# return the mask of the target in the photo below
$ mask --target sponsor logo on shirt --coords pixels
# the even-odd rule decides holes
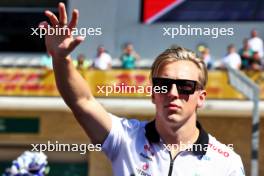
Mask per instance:
[[[204,155],[203,157],[202,155],[202,160],[210,161],[212,159],[208,156]]]
[[[149,164],[148,163],[144,163],[146,164],[143,164],[142,168],[143,170],[147,170],[149,168]]]
[[[151,154],[153,157],[154,155],[155,154],[153,150],[150,146],[151,145],[145,144],[144,147],[144,151]]]
[[[146,159],[151,160],[149,161],[153,161],[151,157],[141,152],[140,155],[141,156]]]
[[[230,154],[228,153],[230,152],[224,151],[218,147],[210,143],[207,145],[216,152],[217,152],[227,158],[228,158]]]
[[[151,175],[147,173],[143,170],[138,168],[136,168],[138,175],[143,176],[151,176]]]

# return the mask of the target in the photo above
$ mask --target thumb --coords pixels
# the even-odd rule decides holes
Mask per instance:
[[[69,49],[70,51],[74,50],[82,41],[84,41],[85,38],[81,36],[76,37],[71,43],[70,42]]]

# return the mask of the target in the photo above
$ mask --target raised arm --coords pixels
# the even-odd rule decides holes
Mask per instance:
[[[65,35],[61,35],[57,34],[53,35],[45,35],[45,41],[47,52],[53,57],[53,66],[55,77],[57,87],[61,95],[65,102],[70,108],[78,121],[91,139],[93,143],[102,143],[107,136],[110,131],[112,125],[111,122],[111,117],[107,113],[103,107],[96,101],[91,92],[87,83],[78,72],[75,68],[71,60],[70,53],[85,39],[79,36],[75,38],[71,35],[70,31],[76,27],[78,20],[79,12],[75,9],[72,14],[72,20],[67,24],[67,16],[64,3],[59,3],[58,7],[59,13],[59,19],[50,11],[45,11],[45,15],[49,18],[51,25],[50,27],[54,28],[58,27],[63,28],[67,28],[69,31],[69,33]],[[39,27],[47,30],[49,25],[46,21],[41,23],[40,23]]]

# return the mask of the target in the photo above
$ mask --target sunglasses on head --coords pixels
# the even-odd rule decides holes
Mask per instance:
[[[175,84],[177,88],[178,93],[181,94],[188,94],[188,95],[192,94],[198,89],[202,89],[202,85],[201,87],[198,82],[193,80],[179,79],[175,79],[163,78],[159,78],[155,77],[157,78],[152,78],[153,87],[154,86],[158,86],[160,87],[165,86],[167,87],[167,91],[168,93],[171,89],[173,84]]]

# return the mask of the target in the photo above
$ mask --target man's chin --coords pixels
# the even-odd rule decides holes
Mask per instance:
[[[184,118],[181,116],[177,114],[170,114],[172,115],[165,116],[164,121],[164,126],[165,126],[171,129],[178,129],[184,122]]]
[[[168,116],[166,118],[168,121],[176,123],[182,121],[182,116],[178,114],[168,114]]]

